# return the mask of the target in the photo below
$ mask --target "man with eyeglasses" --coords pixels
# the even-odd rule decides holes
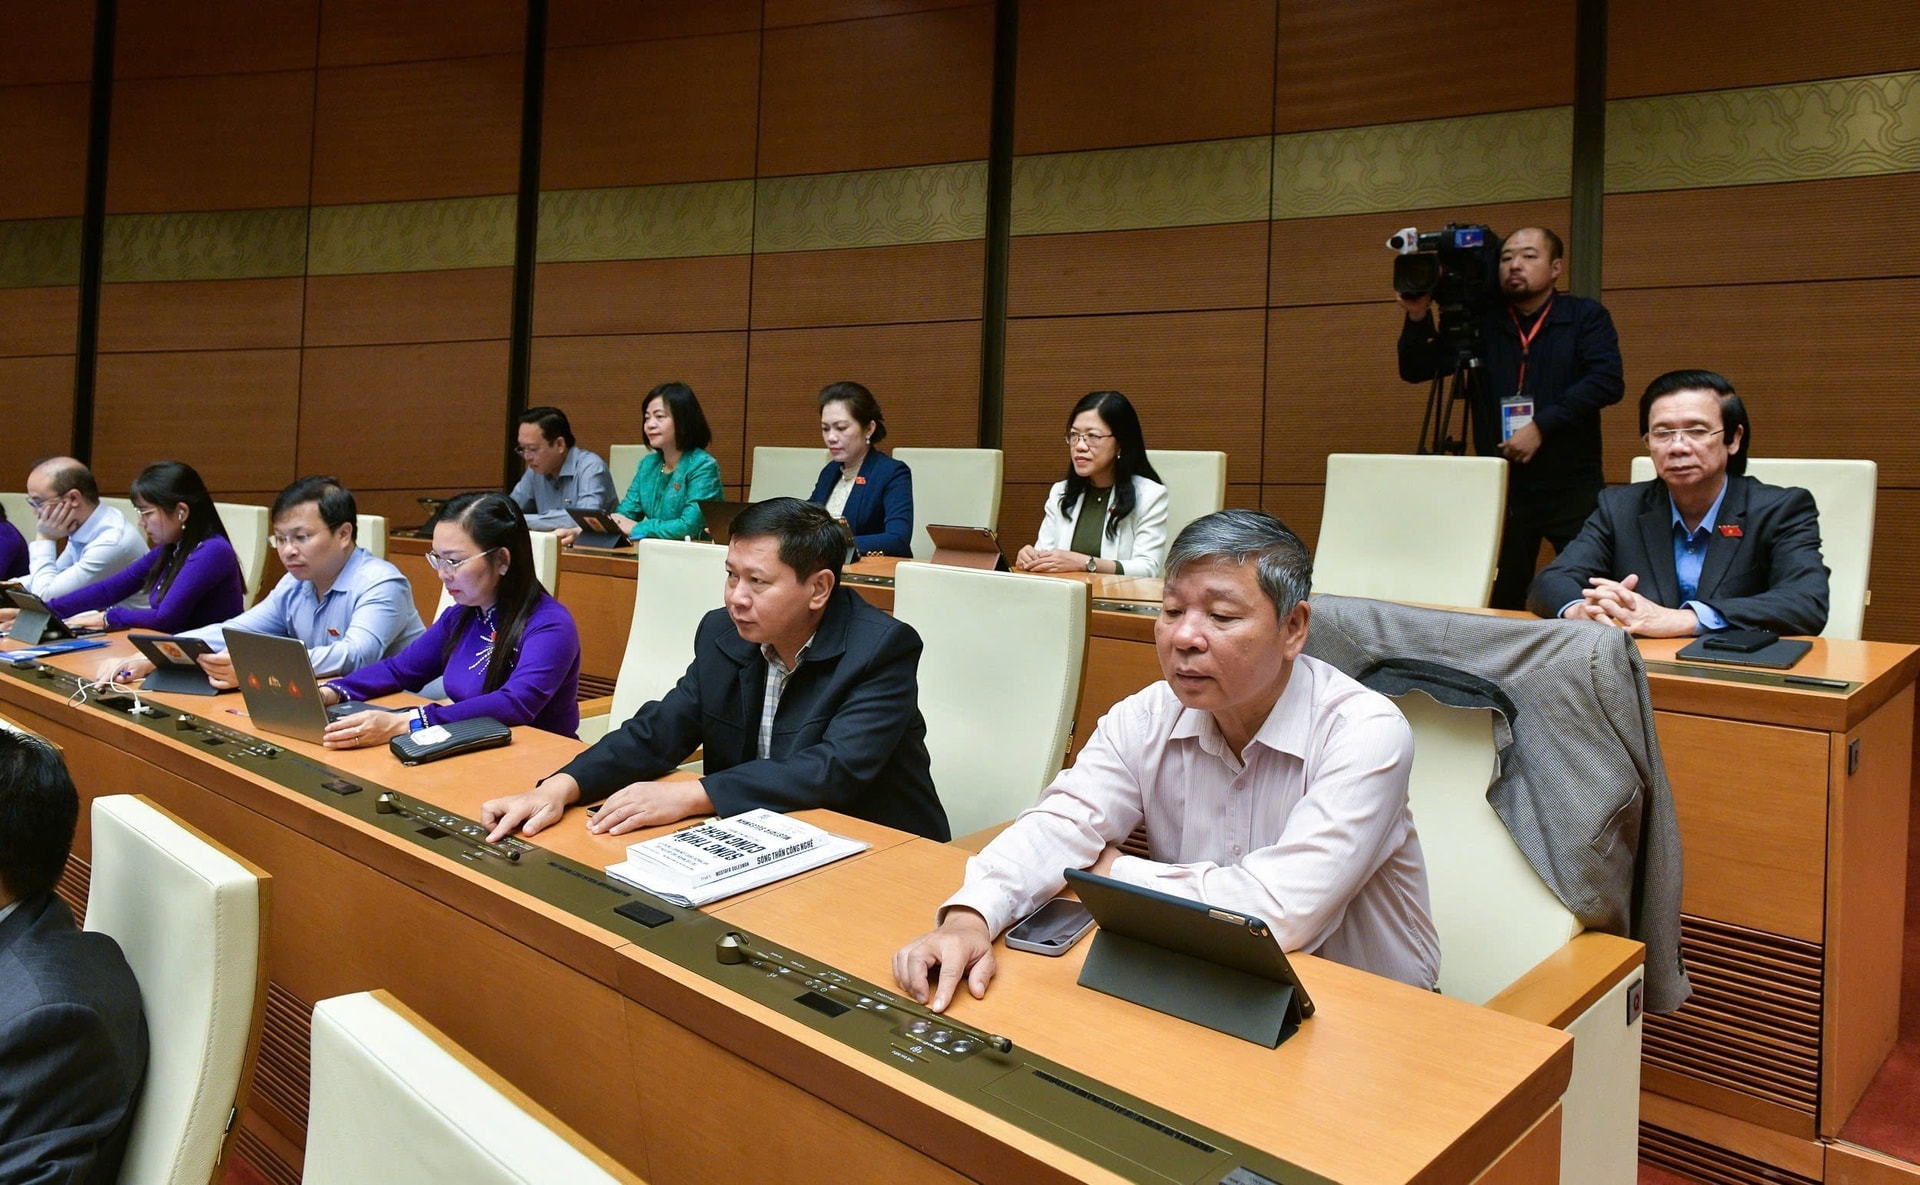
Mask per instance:
[[[352,494],[333,477],[314,476],[299,479],[280,493],[270,509],[272,543],[287,573],[254,607],[226,622],[185,632],[182,636],[205,640],[216,650],[198,660],[212,682],[223,689],[237,685],[223,632],[227,630],[300,639],[306,647],[316,676],[344,675],[397,652],[424,631],[408,579],[397,567],[357,546],[357,506]],[[127,658],[116,672],[125,679],[144,675],[153,668],[144,658]]]
[[[568,508],[612,513],[620,503],[608,467],[601,457],[578,446],[565,412],[553,407],[535,407],[520,415],[516,450],[527,468],[508,496],[524,513],[530,530],[557,530],[576,527]]]
[[[28,501],[37,519],[36,537],[29,546],[29,571],[21,586],[44,600],[51,600],[116,574],[145,555],[148,548],[143,536],[117,509],[101,504],[94,476],[86,466],[71,457],[54,457],[36,463],[27,480]],[[145,594],[140,593],[136,602],[144,606]],[[0,617],[11,619],[10,610]]]
[[[1816,635],[1826,626],[1829,601],[1828,572],[1822,561],[1817,508],[1806,489],[1771,486],[1744,475],[1752,434],[1745,406],[1727,378],[1707,370],[1676,370],[1652,380],[1639,402],[1639,425],[1651,451],[1657,479],[1606,490],[1578,536],[1533,583],[1528,605],[1537,615],[1603,622],[1645,637],[1685,636],[1731,628],[1760,629],[1782,634]]]

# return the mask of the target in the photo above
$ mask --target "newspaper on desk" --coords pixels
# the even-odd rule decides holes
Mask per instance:
[[[771,810],[758,809],[728,818],[715,818],[685,829],[628,846],[626,861],[606,867],[608,875],[680,906],[698,906],[816,868],[868,848],[868,843],[835,834]]]

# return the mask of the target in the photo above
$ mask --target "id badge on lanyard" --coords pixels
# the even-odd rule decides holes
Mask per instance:
[[[1509,308],[1521,346],[1521,362],[1514,395],[1500,400],[1500,427],[1502,444],[1508,441],[1520,430],[1534,421],[1534,398],[1527,393],[1526,383],[1531,343],[1545,324],[1554,299],[1550,295],[1532,329],[1520,332],[1518,315]]]

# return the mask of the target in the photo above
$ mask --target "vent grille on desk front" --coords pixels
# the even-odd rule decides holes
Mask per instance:
[[[1644,1029],[1644,1063],[1813,1116],[1818,1104],[1822,1010],[1822,949],[1820,945],[1683,914],[1682,948],[1695,993],[1684,1007],[1666,1016],[1647,1015]]]
[[[285,1122],[274,1124],[284,1132],[289,1124],[303,1134],[308,1122],[311,1067],[311,1006],[275,982],[268,982],[267,998],[258,1057],[253,1081],[252,1106],[265,1112],[276,1112]]]
[[[90,891],[90,864],[76,855],[71,854],[56,884],[56,891],[69,907],[76,919],[84,920]]]
[[[236,1133],[232,1148],[236,1159],[243,1161],[254,1177],[265,1181],[272,1185],[301,1185],[302,1173],[286,1162],[261,1136],[243,1124]],[[246,1175],[236,1172],[227,1174],[229,1179],[243,1181],[248,1179]]]
[[[1713,1185],[1821,1185],[1817,1181],[1683,1134],[1670,1131],[1643,1121],[1640,1125],[1639,1155],[1643,1163],[1684,1175],[1688,1180]]]

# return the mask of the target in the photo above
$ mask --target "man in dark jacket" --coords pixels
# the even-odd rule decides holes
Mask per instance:
[[[52,890],[68,856],[78,814],[77,792],[57,752],[43,742],[0,727],[0,1181],[54,1181],[76,1185],[108,1185],[117,1180],[147,1060],[147,1038],[138,985],[118,945],[109,936],[77,930],[70,909]]]
[[[750,506],[732,522],[724,608],[706,615],[696,634],[694,661],[677,686],[532,790],[485,804],[481,815],[496,841],[517,827],[528,836],[553,823],[572,802],[606,799],[589,829],[612,835],[708,812],[728,816],[760,807],[784,811],[824,807],[944,842],[949,826],[932,784],[924,720],[917,706],[917,667],[923,644],[914,630],[840,586],[838,578],[846,546],[837,522],[821,508],[787,497]],[[701,748],[704,773],[698,780],[659,780]]]
[[[1603,483],[1600,411],[1624,395],[1624,378],[1617,333],[1606,309],[1596,301],[1554,291],[1564,266],[1562,240],[1546,228],[1516,229],[1503,243],[1498,275],[1505,303],[1482,315],[1479,337],[1486,382],[1469,408],[1475,452],[1484,456],[1503,456],[1510,464],[1505,523],[1491,603],[1494,608],[1522,608],[1543,537],[1562,552],[1591,513]],[[1407,316],[1398,344],[1399,370],[1404,381],[1424,382],[1452,367],[1451,355],[1443,348],[1427,297],[1400,297]]]
[[[1829,601],[1828,572],[1822,561],[1817,510],[1812,496],[1804,489],[1771,486],[1743,475],[1752,435],[1745,407],[1727,379],[1711,371],[1681,370],[1655,378],[1640,401],[1639,422],[1651,450],[1656,480],[1608,489],[1578,537],[1533,583],[1528,605],[1537,615],[1600,621],[1648,637],[1684,636],[1734,627],[1813,636],[1825,627]]]

